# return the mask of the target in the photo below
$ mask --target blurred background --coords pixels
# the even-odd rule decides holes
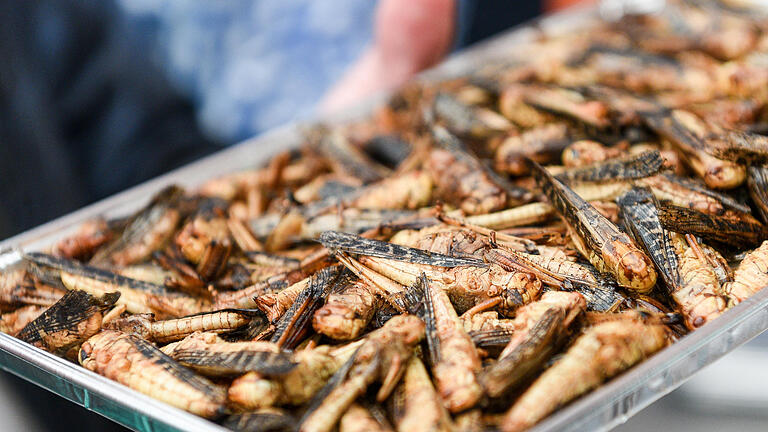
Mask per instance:
[[[201,0],[190,2],[163,0],[32,0],[23,2],[0,2],[0,201],[0,239],[8,237],[278,125],[347,106],[373,94],[393,88],[449,54],[537,16],[578,2],[566,0],[528,1],[464,0],[327,0],[320,2],[305,0]],[[768,377],[764,367],[768,338],[760,338],[707,369],[691,382],[620,427],[620,431],[676,430],[689,431],[717,430],[750,431],[765,430]],[[0,377],[0,430],[122,430],[119,426],[3,372]]]

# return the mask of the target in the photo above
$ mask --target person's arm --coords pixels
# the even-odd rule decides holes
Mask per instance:
[[[333,111],[354,104],[375,93],[397,87],[418,72],[438,62],[450,49],[454,37],[456,5],[454,0],[381,0],[376,12],[373,43],[335,86],[328,93],[321,104],[321,111]]]

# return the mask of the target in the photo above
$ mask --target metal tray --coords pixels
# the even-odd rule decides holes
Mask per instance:
[[[624,422],[631,416],[679,386],[697,371],[718,359],[768,328],[768,290],[764,290],[691,334],[620,376],[564,408],[537,426],[536,431],[606,430]],[[177,430],[224,431],[221,426],[155,400],[0,332],[0,368],[49,390],[75,403],[137,431],[173,431]],[[0,271],[21,263],[19,249],[30,250],[43,249],[72,232],[85,220],[100,215],[111,217],[127,214],[143,205],[154,192],[171,183],[192,187],[216,176],[257,166],[279,151],[296,146],[301,142],[297,125],[289,125],[242,143],[75,212],[6,240],[0,244]],[[458,74],[501,55],[509,55],[517,44],[529,42],[543,31],[549,34],[561,33],[587,27],[599,17],[595,8],[580,8],[553,15],[515,29],[466,51],[450,57],[445,63],[419,76],[426,80]],[[378,98],[361,107],[332,119],[323,119],[333,122],[367,114],[382,98]]]

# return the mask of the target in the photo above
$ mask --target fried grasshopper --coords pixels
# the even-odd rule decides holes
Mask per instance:
[[[249,372],[234,380],[228,389],[228,400],[235,405],[247,409],[253,409],[272,406],[293,405],[301,405],[311,400],[318,391],[325,386],[326,382],[355,352],[362,342],[355,342],[333,349],[328,345],[315,348],[296,351],[291,360],[296,366],[284,374],[273,377],[255,371]]]
[[[16,336],[20,339],[58,355],[63,355],[83,342],[101,330],[104,313],[113,306],[120,297],[120,293],[109,293],[97,298],[83,291],[76,290],[69,292],[39,316],[20,330]]]
[[[559,161],[562,152],[571,142],[570,131],[565,123],[556,123],[545,125],[528,130],[518,135],[513,135],[503,141],[495,153],[495,168],[499,171],[514,175],[524,175],[530,172],[526,161],[526,157],[539,163],[548,163]]]
[[[512,124],[505,118],[494,111],[468,105],[446,92],[440,92],[435,97],[433,106],[435,115],[437,119],[442,121],[450,130],[460,136],[463,136],[480,139],[487,138],[494,135],[505,132],[513,128]]]
[[[253,332],[266,327],[266,319],[260,311],[256,310],[234,309],[225,309],[212,312],[207,312],[174,319],[155,321],[152,314],[137,314],[122,318],[114,319],[107,324],[106,328],[137,334],[147,340],[156,342],[161,344],[180,340],[195,332],[209,332],[219,334],[233,332],[248,326],[252,327]]]
[[[553,177],[537,164],[533,163],[534,172],[540,185],[550,201],[573,231],[572,238],[580,252],[600,271],[611,272],[621,286],[642,293],[650,291],[656,283],[656,273],[650,259],[634,244],[630,238],[569,188]]]
[[[453,430],[452,420],[436,390],[422,361],[416,356],[412,356],[409,360],[401,382],[395,389],[389,403],[391,414],[397,430],[402,431],[418,430],[423,431],[445,432]]]
[[[291,348],[295,347],[304,335],[311,327],[311,321],[315,311],[320,307],[340,278],[346,278],[342,273],[341,266],[331,266],[321,270],[311,277],[307,286],[296,298],[294,302],[290,307],[275,323],[275,332],[270,340],[281,347]]]
[[[210,304],[205,300],[181,293],[168,291],[165,287],[129,278],[101,269],[81,264],[77,262],[36,252],[32,252],[25,255],[25,259],[39,266],[51,269],[57,274],[64,286],[71,290],[82,290],[92,295],[103,295],[109,292],[117,292],[121,294],[116,304],[124,304],[130,313],[153,313],[162,317],[184,316],[201,312],[209,308]]]
[[[705,149],[711,145],[705,141],[709,136],[718,133],[692,113],[681,110],[676,110],[669,112],[663,112],[645,113],[644,118],[649,127],[673,143],[683,156],[688,164],[705,182],[707,186],[718,189],[728,189],[736,187],[743,183],[746,177],[746,172],[744,167],[735,163],[711,156]]]
[[[678,267],[680,278],[672,294],[673,299],[680,307],[689,328],[697,328],[716,318],[724,312],[728,306],[726,294],[727,290],[717,273],[716,263],[704,253],[702,253],[702,247],[692,235],[683,236],[676,233],[670,233],[670,239],[679,263]]]
[[[203,375],[214,377],[238,376],[252,371],[269,376],[278,376],[287,374],[297,366],[291,353],[280,349],[277,345],[270,342],[257,341],[239,342],[228,342],[214,333],[198,333],[192,334],[183,340],[165,346],[161,350],[179,363],[194,370]]]
[[[477,214],[490,212],[502,209],[510,202],[514,204],[520,204],[531,199],[531,194],[526,191],[515,188],[472,155],[458,139],[443,128],[438,126],[433,129],[434,138],[439,148],[433,150],[427,163],[427,168],[432,174],[438,195],[450,203],[455,203],[463,210],[469,214]]]
[[[658,151],[648,151],[636,155],[632,155],[611,159],[582,167],[567,169],[560,173],[554,176],[563,183],[613,181],[643,178],[656,174],[662,167],[663,161]]]
[[[708,137],[708,146],[704,149],[714,156],[720,159],[737,162],[741,164],[760,165],[768,163],[768,138],[764,136],[748,132],[740,132],[729,130],[718,133],[714,133]]]
[[[382,166],[377,164],[358,149],[352,145],[346,137],[338,131],[330,130],[324,128],[320,128],[310,132],[309,137],[318,151],[325,156],[327,160],[332,161],[335,170],[359,179],[364,183],[369,183],[380,179],[384,177],[388,174],[388,170]]]
[[[175,237],[175,243],[185,258],[196,266],[195,271],[203,281],[211,281],[221,274],[226,266],[233,247],[226,218],[213,216],[209,218],[202,215],[198,215],[184,226]]]
[[[499,398],[518,388],[530,380],[533,376],[569,337],[569,331],[586,308],[586,303],[581,294],[551,291],[544,294],[540,300],[525,306],[519,310],[513,324],[514,330],[509,342],[501,353],[497,362],[482,372],[481,380],[485,393],[492,398]]]
[[[636,185],[650,188],[654,195],[661,201],[668,201],[675,205],[688,208],[710,214],[719,215],[724,213],[728,208],[743,212],[749,212],[749,208],[743,204],[738,202],[726,194],[711,190],[698,182],[666,172],[659,175],[644,178],[636,181]]]
[[[226,393],[224,389],[179,364],[151,344],[138,336],[111,330],[105,330],[87,340],[80,349],[78,359],[81,365],[86,368],[166,403],[206,418],[214,418],[220,416],[225,410]]]
[[[426,275],[422,272],[415,287],[422,292],[424,300],[424,319],[426,326],[426,338],[429,349],[429,355],[436,388],[448,410],[455,413],[465,411],[477,404],[483,393],[476,376],[481,368],[480,358],[471,339],[465,330],[445,292],[432,286]]]
[[[622,219],[629,232],[643,245],[656,265],[672,298],[679,306],[685,317],[686,325],[692,329],[698,327],[720,315],[727,308],[722,288],[711,262],[704,254],[695,239],[667,231],[661,223],[653,195],[645,189],[634,189],[619,199],[622,212]]]
[[[725,290],[733,304],[737,304],[743,301],[751,295],[757,292],[768,285],[768,267],[766,266],[768,254],[768,241],[765,241],[756,249],[748,253],[741,262],[734,273],[734,280],[726,285]]]
[[[662,224],[668,229],[686,234],[693,234],[710,241],[720,244],[738,247],[744,245],[756,245],[768,238],[768,229],[748,214],[731,212],[718,216],[712,215],[681,207],[666,204],[659,206],[659,218]]]
[[[486,264],[477,258],[469,257],[456,257],[370,240],[361,243],[352,237],[335,233],[325,233],[320,240],[330,249],[342,250],[361,254],[359,260],[360,264],[405,286],[414,285],[421,273],[425,273],[432,282],[446,291],[457,311],[462,312],[484,302],[494,302],[499,311],[505,314],[512,314],[515,309],[535,299],[541,288],[541,282],[533,274],[506,270],[495,264]]]
[[[545,284],[559,289],[576,290],[585,297],[591,310],[613,310],[623,300],[623,296],[614,289],[613,284],[593,268],[571,261],[563,256],[544,254],[541,247],[528,248],[527,243],[523,249],[536,253],[528,253],[517,250],[516,238],[471,225],[465,221],[439,214],[438,219],[451,225],[446,227],[438,226],[425,228],[417,232],[401,232],[392,238],[392,242],[402,242],[437,253],[448,253],[454,256],[462,254],[481,257],[487,262],[496,264],[509,271],[518,271],[533,274]],[[480,304],[470,310],[475,314],[484,304]]]
[[[405,367],[414,347],[424,336],[424,323],[414,316],[404,315],[392,318],[384,327],[371,333],[343,368],[339,370],[329,382],[324,391],[317,396],[303,417],[299,431],[330,431],[342,415],[355,399],[363,394],[372,383],[380,382],[381,386],[376,394],[377,401],[381,402],[389,397],[405,371]]]
[[[664,347],[668,342],[666,328],[661,325],[650,325],[634,320],[617,320],[602,323],[588,329],[576,340],[559,360],[534,381],[506,413],[501,425],[501,430],[508,432],[525,430],[533,426],[560,406],[570,401]]]
[[[181,218],[178,204],[184,192],[179,186],[170,186],[157,193],[146,207],[131,217],[119,237],[97,251],[90,262],[94,264],[105,263],[112,263],[119,266],[123,266],[138,262],[146,258],[153,252],[161,248],[165,242],[169,240]]]
[[[347,284],[338,292],[331,293],[328,297],[325,304],[316,311],[313,317],[313,327],[317,332],[337,340],[351,340],[357,338],[371,321],[381,301],[375,289],[368,283],[362,280]]]

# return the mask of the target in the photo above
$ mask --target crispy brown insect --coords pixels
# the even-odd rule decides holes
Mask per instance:
[[[463,326],[447,295],[440,289],[432,286],[423,272],[417,282],[417,288],[423,292],[424,302],[424,319],[426,326],[426,336],[436,389],[440,394],[447,409],[451,412],[462,412],[476,405],[483,393],[475,374],[481,369],[480,358],[470,337],[464,330]]]
[[[228,376],[237,376],[249,372],[254,371],[267,376],[278,376],[287,374],[298,365],[293,360],[292,352],[283,351],[273,343],[260,341],[238,342],[228,342],[213,333],[198,333],[193,334],[179,342],[171,344],[161,349],[165,353],[181,364],[207,376],[217,377]]]
[[[83,291],[75,291],[69,292],[39,316],[24,327],[16,336],[20,339],[58,355],[63,355],[73,348],[100,331],[104,312],[113,306],[120,297],[120,293],[109,293],[97,298]]]
[[[450,417],[435,389],[425,367],[420,359],[416,356],[412,356],[409,360],[403,377],[400,383],[395,389],[389,404],[395,426],[400,431],[426,431],[445,432],[453,430],[453,425]]]
[[[584,123],[588,125],[600,128],[605,128],[610,124],[608,116],[609,112],[608,107],[600,101],[587,99],[584,95],[572,90],[561,88],[532,85],[528,87],[525,96],[526,102],[533,106],[559,115],[563,115]]]
[[[300,405],[307,402],[325,385],[327,380],[353,355],[362,342],[355,342],[333,350],[328,346],[323,346],[313,349],[306,349],[295,352],[292,361],[298,364],[286,374],[272,378],[256,372],[250,372],[234,380],[230,386],[228,392],[229,401],[238,406],[248,409],[253,409],[278,405]]]
[[[153,252],[160,249],[165,242],[170,239],[181,217],[180,213],[176,206],[184,192],[179,186],[169,186],[156,194],[147,206],[133,216],[118,238],[97,251],[91,260],[93,264],[106,263],[113,263],[119,266],[124,266],[141,261],[149,256]]]
[[[461,141],[444,129],[438,126],[433,128],[433,136],[439,147],[432,151],[426,165],[427,169],[432,175],[438,196],[447,202],[456,204],[469,214],[478,214],[499,210],[506,206],[508,201],[515,205],[530,201],[532,195],[526,191],[514,187],[481,162],[467,150]]]
[[[647,325],[641,322],[625,320],[607,322],[596,325],[588,330],[574,342],[561,359],[548,369],[527,389],[506,414],[500,427],[504,432],[520,431],[530,428],[557,408],[607,380],[662,348],[667,344],[666,330],[661,325]]]
[[[462,313],[479,304],[489,301],[496,302],[495,308],[504,315],[511,315],[519,307],[532,301],[538,296],[541,288],[541,281],[531,274],[507,270],[495,264],[481,267],[477,266],[461,266],[448,269],[421,264],[413,264],[382,258],[361,256],[359,260],[363,265],[406,286],[413,285],[423,271],[431,281],[446,291],[458,312]]]
[[[338,232],[329,231],[323,233],[319,239],[328,250],[339,250],[350,253],[398,260],[411,263],[426,264],[444,267],[453,267],[463,265],[483,265],[482,260],[470,257],[456,257],[415,248],[401,246],[394,244]]]
[[[182,339],[195,332],[229,333],[248,326],[258,327],[263,329],[266,325],[266,319],[260,311],[239,309],[224,309],[211,312],[207,312],[179,318],[159,321],[155,321],[151,315],[145,315],[137,314],[122,318],[118,318],[106,324],[105,328],[141,335],[145,339],[159,343],[166,343]]]
[[[220,217],[206,218],[199,215],[184,226],[175,238],[175,242],[184,257],[196,266],[196,273],[205,281],[211,281],[223,271],[233,247],[226,218]]]
[[[558,161],[563,150],[571,141],[567,125],[563,123],[557,123],[543,125],[526,131],[518,135],[513,135],[503,141],[495,153],[495,169],[516,176],[525,175],[530,171],[526,161],[526,157],[539,163],[549,163]]]
[[[101,269],[80,264],[76,262],[51,256],[43,253],[32,252],[25,255],[25,259],[38,265],[53,269],[60,274],[61,281],[69,290],[82,290],[98,297],[109,292],[121,292],[117,303],[126,305],[130,313],[154,313],[161,317],[191,315],[208,309],[210,305],[206,300],[197,298],[181,293],[167,291],[165,287],[129,278]]]
[[[672,293],[672,297],[679,306],[685,317],[686,325],[691,329],[698,328],[722,314],[728,307],[726,294],[728,287],[722,287],[715,270],[701,251],[700,247],[692,236],[682,236],[676,233],[671,233],[670,238],[676,254],[678,258],[680,279]]]
[[[357,338],[371,321],[381,301],[376,295],[376,290],[363,280],[359,280],[353,283],[346,284],[339,292],[334,292],[329,295],[325,304],[316,311],[313,318],[313,327],[317,332],[337,340],[351,340]]]
[[[592,164],[566,170],[561,173],[555,175],[555,178],[566,183],[583,182],[593,182],[612,181],[643,178],[656,174],[661,169],[663,162],[661,155],[658,151],[649,151],[634,155],[632,154],[599,162]]]
[[[278,320],[274,321],[275,329],[271,341],[281,347],[292,348],[296,346],[304,335],[311,327],[311,321],[315,311],[320,307],[340,278],[346,279],[341,266],[331,266],[323,269],[311,276],[307,285],[296,297],[293,303]]]
[[[743,214],[732,212],[728,212],[720,216],[711,215],[693,210],[672,205],[663,204],[658,207],[660,221],[667,229],[687,234],[693,234],[714,242],[737,247],[747,245],[756,245],[768,238],[768,229],[748,214]]]
[[[364,183],[368,183],[379,180],[387,175],[389,170],[374,162],[358,149],[351,145],[347,138],[338,131],[320,128],[311,132],[309,138],[314,144],[316,149],[333,165],[335,170],[359,179]]]
[[[598,270],[612,272],[621,286],[643,293],[650,291],[656,282],[656,273],[650,260],[633,242],[630,238],[569,188],[557,180],[537,164],[533,163],[535,176],[549,200],[575,232],[573,238],[580,250]]]
[[[736,187],[743,183],[746,177],[746,172],[744,167],[735,163],[718,159],[708,154],[705,149],[709,145],[705,139],[713,133],[710,127],[694,114],[679,109],[669,112],[644,113],[644,119],[651,128],[674,144],[684,157],[687,163],[706,183],[710,187],[718,189],[728,189]]]
[[[662,225],[651,192],[641,189],[634,189],[620,199],[623,221],[635,238],[643,245],[658,268],[674,302],[678,304],[685,318],[686,324],[690,329],[696,328],[720,315],[727,308],[720,281],[713,267],[696,242],[687,241],[683,236],[668,232]],[[718,253],[711,250],[712,255]]]
[[[8,312],[0,315],[0,331],[14,336],[28,324],[41,315],[46,309],[44,306],[30,305],[28,306],[24,306],[11,312]]]
[[[159,400],[202,417],[213,418],[220,416],[225,408],[226,395],[225,390],[177,363],[148,342],[136,336],[116,331],[106,330],[92,337],[83,344],[78,355],[78,360],[82,366]]]
[[[768,241],[764,241],[760,247],[748,253],[740,263],[734,274],[734,280],[725,287],[725,290],[733,304],[738,304],[750,296],[768,285]]]
[[[742,132],[727,130],[721,133],[716,133],[708,137],[706,151],[716,157],[721,159],[740,163],[741,164],[762,165],[768,163],[768,137],[748,132]]]
[[[556,215],[556,211],[550,203],[535,202],[497,212],[468,216],[465,220],[470,223],[492,229],[500,229],[537,224],[551,219]],[[622,182],[600,184],[576,184],[572,189],[580,196],[589,201],[614,199],[623,193],[631,187],[628,183]]]
[[[440,92],[435,96],[433,106],[435,115],[437,119],[443,122],[448,129],[460,136],[482,139],[510,130],[514,127],[507,119],[493,111],[477,107],[471,107],[449,94],[444,92]]]
[[[568,146],[562,153],[562,163],[567,167],[578,167],[587,166],[621,156],[624,152],[620,149],[612,147],[606,147],[598,142],[590,140],[579,140]]]
[[[310,406],[301,423],[299,431],[330,431],[352,402],[365,392],[369,385],[377,381],[381,384],[376,396],[378,402],[384,401],[391,393],[405,371],[406,364],[412,353],[414,346],[424,337],[424,324],[414,316],[404,315],[395,317],[389,321],[382,328],[372,332],[344,367],[336,373],[324,390]]]
[[[482,372],[481,380],[487,396],[497,398],[509,393],[532,379],[534,375],[568,338],[570,328],[585,309],[587,304],[579,293],[546,292],[540,300],[520,309],[514,321],[514,331],[510,341],[501,353],[497,362]]]

